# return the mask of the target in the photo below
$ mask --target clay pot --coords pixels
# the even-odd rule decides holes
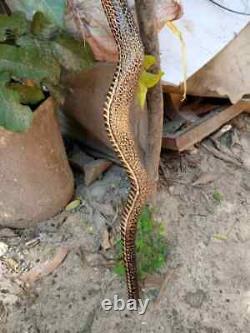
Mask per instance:
[[[16,133],[0,128],[0,226],[18,228],[27,227],[53,216],[61,210],[71,199],[73,194],[74,186],[73,176],[67,159],[55,112],[55,104],[52,98],[49,98],[36,110],[31,127],[26,133]]]

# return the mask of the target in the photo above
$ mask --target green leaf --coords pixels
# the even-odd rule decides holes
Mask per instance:
[[[16,37],[20,36],[28,32],[30,24],[29,23],[26,19],[24,14],[20,13],[16,12],[18,13],[14,13],[10,16],[4,15],[0,15],[0,41],[5,41],[7,38],[7,34]]]
[[[6,83],[8,82],[10,77],[7,73],[0,73],[0,126],[4,127],[5,129],[17,132],[22,132],[29,128],[32,122],[32,116],[33,118],[32,112],[29,107],[20,104],[20,97],[19,93],[6,87]]]
[[[43,52],[38,46],[23,48],[14,46],[6,45],[1,44],[0,47],[0,71],[7,71],[11,73],[11,75],[21,78],[26,78],[34,80],[38,82],[40,81],[47,80],[53,83],[58,83],[60,76],[60,66],[53,57],[47,57],[45,52]]]
[[[139,80],[137,92],[137,96],[138,102],[141,108],[143,108],[145,104],[146,100],[147,93],[148,89],[154,87],[160,80],[163,74],[163,72],[159,72],[158,74],[154,74],[144,71],[143,72]]]
[[[0,85],[1,87],[6,85],[10,80],[10,74],[6,72],[0,72]]]
[[[159,72],[158,74],[154,74],[144,71],[141,76],[140,81],[140,83],[144,85],[147,89],[154,87],[160,80],[163,75],[163,72]]]
[[[150,69],[156,62],[156,58],[154,56],[150,55],[145,55],[144,60],[144,68],[146,71]]]
[[[137,97],[139,105],[142,109],[144,107],[148,90],[149,89],[155,86],[161,79],[161,77],[165,74],[161,71],[156,74],[151,73],[147,71],[148,69],[149,71],[150,67],[156,63],[156,58],[153,56],[149,55],[145,55],[144,62],[144,69],[140,77],[138,84],[137,93]]]
[[[34,13],[38,11],[42,12],[55,24],[61,27],[65,26],[64,25],[64,16],[66,1],[64,0],[39,0],[41,1],[35,0],[7,0],[6,2],[12,11],[20,11],[25,12],[27,16],[31,19],[32,18]]]
[[[60,63],[62,67],[70,71],[78,71],[90,68],[95,62],[94,57],[90,48],[88,44],[81,41],[78,41],[68,35],[65,34],[58,37],[54,43],[53,41],[52,48],[55,56]]]
[[[44,13],[38,11],[34,14],[31,25],[31,31],[33,34],[39,38],[43,39],[48,40],[55,37],[59,32],[59,28],[47,18],[44,14]]]
[[[143,83],[139,82],[138,85],[137,92],[137,96],[138,102],[140,107],[143,108],[145,104],[146,100],[147,92],[148,89],[147,88]]]
[[[41,89],[38,85],[33,86],[29,86],[24,84],[16,83],[10,83],[8,86],[9,89],[18,92],[20,97],[20,102],[23,104],[27,104],[34,105],[45,99],[45,97],[42,90]]]
[[[77,199],[73,201],[68,204],[65,209],[67,211],[71,211],[79,207],[81,203],[81,200],[79,199]]]

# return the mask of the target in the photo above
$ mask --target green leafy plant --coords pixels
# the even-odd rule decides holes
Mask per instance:
[[[164,230],[162,225],[154,220],[152,212],[147,206],[141,215],[138,223],[137,234],[136,246],[137,258],[137,265],[138,275],[139,279],[144,279],[146,275],[151,274],[158,271],[162,267],[166,261],[167,251],[167,245],[166,240],[164,236]],[[116,262],[114,270],[119,276],[124,276],[125,270],[123,265],[122,254],[122,243],[120,239],[116,245]]]
[[[17,12],[10,16],[0,15],[0,83],[1,87],[0,98],[0,125],[6,129],[18,132],[26,131],[30,126],[32,121],[33,115],[32,109],[48,96],[48,92],[55,97],[60,96],[60,79],[62,71],[79,71],[91,67],[94,62],[93,56],[88,44],[77,41],[52,22],[42,12],[36,12],[33,17],[32,21],[28,21],[23,13]]]
[[[29,23],[26,19],[23,13],[18,12],[10,16],[1,15],[0,24],[0,41],[2,42],[6,40],[7,34],[9,30],[9,33],[13,33],[18,36],[20,36],[28,32],[29,30]]]
[[[155,74],[149,72],[150,68],[156,63],[156,59],[154,56],[150,55],[145,55],[144,64],[144,68],[139,80],[138,84],[137,95],[138,102],[141,108],[143,108],[145,104],[148,90],[149,89],[155,86],[161,79],[164,73],[161,70],[159,73]]]
[[[217,190],[215,190],[212,194],[212,198],[219,204],[221,204],[224,198],[222,193]]]
[[[26,13],[29,18],[33,17],[33,13],[38,11],[42,12],[52,21],[57,25],[61,27],[63,27],[64,23],[64,16],[66,4],[66,0],[39,0],[41,1],[33,0],[6,0],[6,2],[12,11],[21,11]]]
[[[16,91],[12,89],[7,88],[6,84],[10,81],[10,76],[6,73],[0,73],[0,125],[17,132],[22,131],[29,127],[32,120],[32,112],[28,107],[21,104],[21,98],[20,94]]]

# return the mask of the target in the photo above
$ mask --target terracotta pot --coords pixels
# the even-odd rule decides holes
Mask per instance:
[[[73,176],[66,155],[55,112],[55,104],[50,97],[36,110],[31,127],[26,133],[16,133],[0,128],[0,225],[6,227],[21,228],[29,226],[51,217],[57,213],[69,202],[73,195],[74,185]]]

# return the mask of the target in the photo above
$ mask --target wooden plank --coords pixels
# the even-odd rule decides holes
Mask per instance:
[[[174,150],[183,151],[187,149],[200,141],[209,135],[214,132],[226,123],[243,112],[247,111],[250,112],[250,102],[241,101],[236,104],[226,108],[222,110],[221,109],[214,112],[203,118],[198,122],[194,124],[188,128],[183,130],[176,134],[171,134],[163,133],[162,147],[165,148]]]
[[[246,106],[244,108],[244,112],[249,113],[250,113],[250,99],[249,98],[245,100],[243,98],[244,103],[246,103]]]

